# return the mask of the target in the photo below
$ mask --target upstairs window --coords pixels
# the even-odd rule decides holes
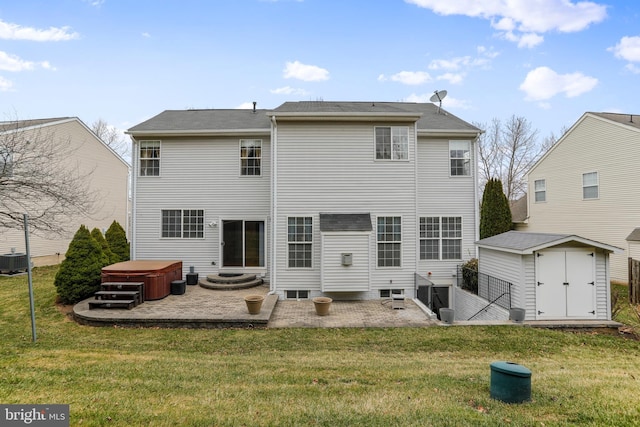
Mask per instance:
[[[449,141],[450,171],[450,176],[471,176],[470,151],[470,141]]]
[[[583,188],[583,199],[599,199],[599,191],[598,172],[590,172],[582,174]]]
[[[162,210],[162,226],[161,236],[164,238],[204,238],[204,210]]]
[[[535,180],[534,182],[535,202],[545,202],[546,200],[546,182],[543,178],[539,180]]]
[[[375,154],[377,160],[408,160],[408,127],[401,127],[394,126],[390,127],[375,127]]]
[[[241,173],[242,176],[261,176],[261,152],[262,140],[240,140],[240,151]]]
[[[160,141],[140,141],[140,152],[139,156],[140,162],[139,176],[160,176]]]

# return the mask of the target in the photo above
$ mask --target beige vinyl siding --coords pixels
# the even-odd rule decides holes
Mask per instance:
[[[316,291],[321,290],[320,259],[321,255],[319,222],[319,213],[371,213],[373,231],[370,238],[371,268],[371,289],[405,288],[412,289],[416,255],[415,185],[414,124],[384,123],[289,122],[279,121],[277,130],[278,134],[277,220],[278,233],[277,246],[278,290],[306,288]],[[288,216],[312,216],[314,220],[313,244],[313,266],[311,270],[287,268],[287,248],[286,229]],[[402,268],[377,268],[376,227],[377,216],[402,216]],[[405,125],[409,127],[409,161],[375,161],[374,140],[374,126],[396,126]]]
[[[640,132],[587,115],[564,138],[528,175],[529,194],[533,194],[534,180],[546,179],[546,202],[536,204],[531,197],[529,203],[529,222],[524,231],[565,233],[577,235],[622,248],[628,248],[625,239],[634,228],[638,226],[640,191],[640,174],[636,173],[635,167],[640,161]],[[599,185],[599,199],[582,200],[582,173],[598,171]],[[627,281],[627,254],[611,254],[611,278]]]
[[[370,233],[322,233],[322,260],[321,283],[323,292],[364,292],[369,291],[370,271]],[[347,266],[342,265],[342,253],[352,253],[352,264]]]
[[[137,242],[134,255],[136,259],[173,259],[182,260],[185,271],[192,264],[200,275],[218,272],[222,262],[220,249],[223,220],[265,220],[265,255],[269,249],[270,171],[270,146],[269,135],[250,138],[262,140],[262,176],[240,176],[239,137],[197,138],[161,138],[161,168],[159,177],[136,177],[137,188],[136,231]],[[203,209],[205,217],[204,239],[161,238],[161,213],[162,209]],[[264,271],[268,265],[268,258],[264,268],[255,270]],[[211,227],[207,225],[215,221],[217,225]]]
[[[450,176],[449,145],[449,139],[434,139],[420,138],[418,145],[418,217],[441,217],[445,216],[462,217],[462,260],[419,260],[418,272],[427,278],[428,271],[432,273],[429,277],[435,284],[453,284],[453,273],[458,265],[470,259],[475,257],[475,238],[476,222],[474,206],[475,202],[475,171],[474,144],[470,143],[472,172],[472,176]]]
[[[83,224],[90,230],[97,228],[105,232],[114,220],[118,221],[123,228],[127,229],[128,185],[128,165],[102,142],[76,118],[65,120],[57,124],[51,124],[25,131],[25,137],[31,138],[36,142],[45,138],[52,138],[59,144],[70,145],[73,155],[64,162],[68,168],[78,168],[80,174],[90,173],[90,191],[97,198],[96,211],[89,216],[70,215],[66,222],[67,233],[61,236],[44,236],[30,233],[30,252],[35,265],[53,264],[62,260],[70,242],[78,228]],[[3,230],[0,234],[0,253],[8,253],[14,246],[17,252],[25,252],[24,232],[20,230]]]

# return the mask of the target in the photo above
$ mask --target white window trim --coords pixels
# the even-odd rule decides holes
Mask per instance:
[[[375,269],[386,270],[400,269],[403,267],[404,251],[404,222],[404,218],[402,215],[392,214],[380,214],[375,217]],[[382,241],[382,242],[378,240],[378,219],[383,217],[394,217],[400,218],[400,227],[401,225],[400,234],[400,241],[395,241],[391,242],[387,241]],[[379,266],[378,249],[378,245],[381,243],[400,243],[400,264],[397,266]]]
[[[315,234],[316,222],[313,215],[309,214],[302,214],[298,215],[290,215],[286,217],[286,225],[285,223],[286,237],[285,241],[286,243],[286,257],[285,261],[287,270],[293,270],[298,271],[305,270],[309,271],[314,269],[314,252],[315,248],[314,245],[316,238]],[[288,239],[288,224],[290,218],[311,218],[312,231],[311,234],[311,242],[290,242]],[[289,245],[298,243],[307,244],[311,245],[311,267],[293,267],[289,266]]]
[[[143,178],[156,178],[161,176],[162,170],[162,166],[161,162],[162,156],[162,140],[138,140],[137,157],[137,165],[138,171],[137,176]],[[141,164],[142,160],[156,160],[152,158],[142,158],[140,154],[142,147],[143,143],[158,143],[159,152],[158,163],[158,175],[142,175],[141,172],[142,171]]]
[[[581,180],[582,200],[587,200],[585,201],[594,200],[598,200],[600,197],[600,186],[599,182],[600,176],[599,171],[595,170],[591,171],[589,171],[582,173]],[[598,192],[598,193],[597,197],[593,197],[587,198],[584,197],[584,189],[588,187],[596,187]],[[596,184],[594,185],[585,186],[584,181],[584,176],[588,174],[593,174],[595,173],[596,175]]]
[[[447,157],[448,165],[449,177],[454,178],[467,178],[472,177],[474,172],[472,160],[472,148],[471,141],[467,140],[448,140],[448,152]],[[469,174],[465,175],[453,175],[452,173],[451,160],[457,160],[462,158],[451,158],[451,143],[455,142],[463,142],[467,144],[469,155]]]
[[[387,125],[385,126],[382,125],[378,126],[374,126],[373,139],[373,153],[374,161],[379,162],[410,162],[410,154],[411,136],[408,126],[397,126]],[[376,130],[379,128],[389,128],[391,132],[391,159],[382,159],[377,158],[377,135]],[[393,142],[393,131],[394,127],[395,129],[402,128],[407,128],[407,159],[394,159]]]
[[[541,178],[539,179],[535,179],[533,183],[534,203],[546,203],[547,199],[547,189],[546,180],[545,178]],[[539,191],[540,190],[536,190],[536,182],[540,182],[538,181],[542,181],[544,185],[544,189]],[[544,200],[538,201],[536,195],[536,194],[539,193],[544,193]]]
[[[418,219],[418,259],[421,261],[442,261],[446,262],[455,261],[463,261],[464,225],[464,216],[459,214],[448,215],[444,214],[445,215],[421,215]],[[438,259],[429,259],[421,257],[421,246],[420,242],[423,240],[435,240],[435,238],[422,238],[420,234],[420,224],[422,218],[438,218],[439,222],[438,252]],[[460,218],[460,226],[461,234],[460,238],[444,238],[443,235],[442,218],[446,218]],[[443,259],[443,246],[442,244],[444,239],[449,240],[460,240],[460,255],[462,257],[458,259],[454,258]]]
[[[206,210],[203,208],[180,208],[176,207],[174,208],[164,208],[160,209],[159,218],[160,223],[159,238],[162,240],[204,240],[206,236],[206,229],[207,225],[206,218]],[[183,237],[184,233],[183,227],[183,223],[184,211],[192,211],[190,210],[203,211],[203,228],[202,237]],[[181,237],[163,237],[163,211],[168,211],[170,210],[175,210],[181,212]]]
[[[239,149],[238,154],[239,152],[239,175],[241,178],[245,178],[262,177],[263,165],[263,140],[255,138],[246,138],[240,139],[238,145]],[[260,159],[260,173],[257,175],[246,175],[242,173],[243,168],[242,165],[242,159]],[[259,142],[260,146],[260,157],[242,157],[242,143],[246,141],[250,141]]]

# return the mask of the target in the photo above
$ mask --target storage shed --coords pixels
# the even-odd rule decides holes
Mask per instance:
[[[622,253],[623,249],[573,235],[510,231],[477,241],[479,257],[479,272],[511,282],[511,306],[526,309],[525,320],[611,320],[609,254],[614,253]]]

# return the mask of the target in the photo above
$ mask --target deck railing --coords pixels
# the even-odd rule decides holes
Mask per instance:
[[[458,266],[457,283],[459,287],[475,294],[490,302],[509,310],[511,307],[511,289],[512,285],[510,282],[464,267]]]

